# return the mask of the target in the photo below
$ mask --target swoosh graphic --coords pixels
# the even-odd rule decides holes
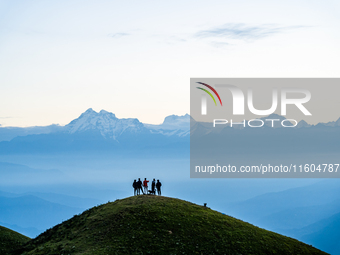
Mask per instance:
[[[217,106],[216,102],[213,96],[210,92],[205,89],[198,87],[197,88],[202,90],[209,94],[213,100],[216,106]]]
[[[207,84],[200,82],[196,82],[202,85],[206,86],[214,92],[218,98],[220,102],[220,103],[222,107],[222,102],[220,97],[216,90],[211,86]]]

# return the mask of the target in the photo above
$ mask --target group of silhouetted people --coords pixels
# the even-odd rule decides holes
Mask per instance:
[[[134,195],[140,195],[142,191],[143,194],[151,194],[156,195],[156,189],[158,195],[161,195],[161,187],[162,185],[160,181],[159,180],[155,181],[155,178],[151,183],[151,190],[148,190],[148,183],[149,181],[145,178],[143,182],[138,177],[138,181],[134,180],[133,185],[132,185],[134,189]]]

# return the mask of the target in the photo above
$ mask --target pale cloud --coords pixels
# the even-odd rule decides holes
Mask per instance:
[[[112,38],[120,38],[125,36],[129,36],[131,34],[125,33],[111,33],[107,35]]]
[[[221,26],[209,29],[198,31],[194,36],[197,38],[206,39],[204,38],[210,39],[229,40],[227,39],[246,41],[246,42],[253,41],[267,37],[286,32],[290,30],[305,28],[305,26],[279,26],[271,24],[265,24],[256,26],[252,26],[241,23],[229,23]],[[217,46],[221,46],[221,44],[227,45],[230,43],[224,42],[216,42],[215,45]]]

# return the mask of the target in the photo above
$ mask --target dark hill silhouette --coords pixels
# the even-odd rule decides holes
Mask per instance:
[[[157,196],[135,196],[94,207],[48,230],[29,242],[15,254],[301,254],[327,254],[311,246],[298,241],[254,226],[250,224],[202,206],[196,205],[179,199]]]
[[[31,239],[27,237],[9,229],[4,227],[0,226],[0,254],[3,255],[8,255],[12,254],[13,250],[22,245],[30,240]]]

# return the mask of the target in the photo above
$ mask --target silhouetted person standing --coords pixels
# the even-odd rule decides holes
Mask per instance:
[[[148,194],[148,183],[149,181],[145,178],[143,182],[144,194]]]
[[[156,185],[158,195],[161,195],[161,187],[162,185],[160,181],[158,179]]]
[[[142,191],[143,195],[144,193],[142,189],[142,180],[141,182],[140,178],[138,178],[137,185],[137,195],[140,195],[140,191]]]
[[[155,188],[156,182],[154,178],[152,182],[151,189],[152,193],[155,194]]]
[[[136,180],[134,180],[133,185],[132,185],[134,189],[134,195],[137,195],[137,184]]]

